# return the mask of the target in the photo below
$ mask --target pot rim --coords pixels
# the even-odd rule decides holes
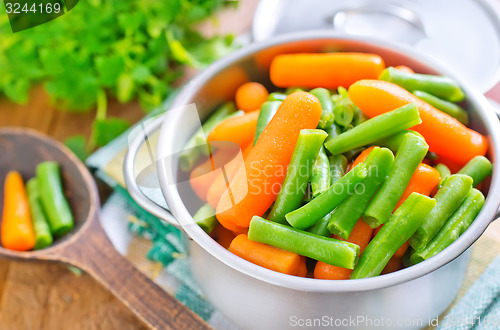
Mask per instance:
[[[162,192],[174,216],[178,219],[189,219],[188,224],[182,224],[183,230],[199,245],[209,253],[228,266],[250,277],[285,288],[314,292],[357,292],[381,289],[419,278],[436,270],[455,259],[471,246],[485,230],[496,214],[500,203],[500,163],[495,161],[500,158],[500,124],[491,107],[484,96],[459,79],[444,67],[427,56],[408,47],[381,40],[376,40],[372,37],[342,35],[327,31],[309,31],[284,35],[244,47],[212,64],[184,86],[171,105],[172,109],[185,105],[196,91],[216,74],[241,59],[270,47],[298,41],[315,40],[350,40],[401,53],[429,68],[456,79],[465,91],[468,99],[481,117],[488,133],[489,151],[494,164],[494,169],[489,192],[482,210],[470,227],[452,244],[437,255],[425,261],[397,272],[364,279],[332,281],[298,277],[280,273],[258,266],[235,255],[221,246],[201,229],[195,222],[185,206],[175,185],[168,183],[167,178],[177,177],[177,158],[164,156],[172,154],[176,133],[181,112],[172,112],[163,123],[160,132],[158,147],[158,159],[168,160],[158,162],[158,175]]]

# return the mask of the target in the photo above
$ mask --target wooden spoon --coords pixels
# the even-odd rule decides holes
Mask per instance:
[[[61,166],[64,188],[75,219],[75,227],[72,232],[57,240],[48,248],[36,251],[20,252],[10,250],[0,247],[0,257],[37,261],[55,261],[75,266],[87,272],[112,293],[148,327],[160,329],[209,329],[208,325],[200,318],[154,283],[115,250],[102,227],[99,218],[99,199],[96,187],[92,177],[84,165],[63,145],[41,134],[31,130],[18,128],[0,129],[0,187],[3,187],[5,177],[9,170],[18,170],[25,180],[35,176],[35,169],[40,162],[50,160],[57,161]],[[0,189],[0,210],[3,209],[3,189]]]

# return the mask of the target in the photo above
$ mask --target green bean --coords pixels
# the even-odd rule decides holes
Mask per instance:
[[[348,163],[348,162],[347,158],[343,155],[337,155],[335,156],[329,156],[330,169],[331,175],[331,185],[333,185],[345,175]]]
[[[72,213],[63,191],[60,169],[60,165],[55,162],[47,161],[39,164],[36,169],[36,177],[38,185],[41,203],[47,216],[48,222],[52,235],[57,237],[67,233],[73,229],[74,222]]]
[[[38,187],[38,183],[36,178],[32,178],[26,182],[26,188],[31,215],[34,232],[35,236],[35,242],[34,249],[36,250],[44,248],[52,244],[53,239],[47,219],[40,201],[40,195]]]
[[[409,241],[410,245],[418,252],[425,248],[425,247],[434,237],[439,231],[450,216],[455,212],[471,189],[473,180],[469,176],[461,174],[455,174],[450,176],[444,181],[443,185],[438,191],[434,197],[437,203],[436,206],[426,218],[423,224],[418,229]]]
[[[328,189],[331,184],[331,180],[330,163],[327,155],[325,149],[321,147],[317,158],[314,164],[312,171],[311,180],[310,179],[312,194],[313,198],[317,196]]]
[[[198,225],[209,235],[217,226],[218,222],[216,218],[216,213],[214,208],[210,204],[206,204],[201,206],[199,210],[194,214],[193,218]]]
[[[424,137],[419,133],[415,131],[411,130],[406,130],[387,137],[379,140],[373,143],[374,146],[386,147],[393,151],[395,153],[398,151],[404,138],[407,133],[410,133],[418,136],[422,138]]]
[[[485,199],[481,192],[473,188],[467,195],[465,199],[460,206],[446,222],[439,232],[422,251],[412,254],[410,259],[413,264],[426,260],[436,255],[450,245],[463,234],[464,231],[470,226],[481,210]]]
[[[369,154],[365,162],[368,171],[368,175],[365,180],[363,186],[363,192],[359,193],[356,192],[346,198],[338,207],[333,210],[328,227],[330,232],[339,236],[344,239],[348,239],[354,227],[366,208],[372,197],[385,179],[391,168],[393,163],[394,157],[392,153],[389,149],[376,147]]]
[[[412,93],[418,97],[422,100],[431,105],[437,109],[453,117],[465,125],[469,125],[469,120],[467,112],[463,108],[458,105],[454,103],[443,100],[433,95],[423,91],[416,90]]]
[[[394,213],[386,224],[380,230],[374,238],[370,242],[363,252],[357,265],[351,275],[350,279],[358,279],[371,277],[379,275],[390,259],[394,254],[412,235],[423,222],[425,218],[434,207],[436,205],[436,201],[426,196],[416,193],[412,193]]]
[[[328,134],[328,136],[325,142],[326,143],[331,140],[342,134],[342,132],[341,127],[334,123],[329,127],[324,129]]]
[[[320,219],[320,220],[310,227],[306,229],[306,231],[320,236],[330,237],[331,235],[330,230],[329,232],[328,226],[331,216],[331,212],[324,217]]]
[[[359,164],[329,188],[328,190],[321,194],[305,205],[287,214],[286,215],[286,219],[291,226],[300,229],[305,229],[311,226],[324,217],[339,205],[348,195],[352,194],[357,187],[357,185],[364,181],[367,175],[367,169],[365,164]]]
[[[493,168],[492,164],[486,157],[482,156],[476,156],[467,163],[463,168],[459,170],[458,174],[464,174],[470,176],[473,180],[473,187],[475,187],[491,174]]]
[[[322,114],[317,128],[323,129],[329,127],[333,124],[334,120],[334,106],[331,97],[330,93],[327,89],[323,88],[316,88],[312,90],[311,89],[310,93],[317,97],[320,102],[322,106]]]
[[[353,269],[359,257],[359,246],[355,244],[331,238],[324,237],[300,230],[284,225],[263,219],[255,215],[250,222],[248,237],[251,240],[269,245],[333,265],[349,269]]]
[[[435,166],[435,169],[439,172],[440,176],[440,180],[438,186],[438,188],[441,188],[444,181],[447,177],[451,175],[451,172],[449,168],[445,165],[441,163],[440,163]]]
[[[254,146],[261,134],[269,123],[276,113],[282,102],[280,101],[266,101],[261,107],[256,127],[255,137],[254,138]]]
[[[267,99],[267,101],[283,101],[287,96],[287,94],[276,92],[272,92],[274,93],[270,93]]]
[[[300,133],[288,167],[284,181],[269,217],[271,221],[282,223],[286,223],[285,215],[300,206],[309,181],[314,163],[318,155],[320,149],[327,135],[323,130],[311,129],[302,129]]]
[[[424,139],[408,132],[405,136],[397,153],[392,167],[387,178],[382,184],[378,191],[375,195],[362,216],[363,220],[373,228],[377,228],[381,224],[385,223],[389,218],[396,205],[403,194],[413,174],[427,153],[428,147]]]
[[[392,111],[379,115],[364,122],[350,130],[326,142],[325,146],[332,155],[343,153],[353,149],[367,145],[381,139],[405,130],[420,123],[421,123],[418,110],[415,104],[411,103]]]
[[[379,77],[380,80],[388,81],[396,84],[411,92],[418,90],[427,92],[440,98],[452,102],[461,102],[466,98],[464,93],[456,81],[448,77],[442,76],[424,74],[410,73],[395,69],[396,68],[390,67],[384,70]]]
[[[209,153],[208,146],[205,148],[201,146],[207,145],[206,137],[216,126],[237,110],[233,102],[228,102],[223,105],[214,112],[186,143],[184,148],[179,157],[179,165],[182,171],[187,172],[193,168],[197,161],[203,154],[208,155]]]

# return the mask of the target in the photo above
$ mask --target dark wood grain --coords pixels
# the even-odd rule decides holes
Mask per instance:
[[[78,267],[93,277],[112,293],[148,327],[156,329],[209,329],[208,325],[195,314],[145,276],[116,251],[104,231],[98,218],[99,201],[96,186],[90,174],[83,164],[68,150],[61,144],[35,131],[18,128],[0,128],[0,148],[4,157],[0,158],[0,181],[11,169],[16,169],[27,179],[34,176],[36,167],[42,161],[56,161],[60,164],[64,188],[75,219],[75,228],[71,233],[56,241],[51,247],[39,251],[19,252],[0,248],[0,256],[35,261],[57,261]],[[3,192],[0,192],[0,200],[3,200]]]

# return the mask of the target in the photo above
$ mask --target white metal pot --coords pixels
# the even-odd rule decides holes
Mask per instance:
[[[463,81],[459,81],[467,96],[466,106],[469,112],[472,128],[488,136],[489,146],[488,154],[494,165],[494,172],[484,207],[470,228],[453,244],[433,258],[397,272],[368,279],[335,281],[301,278],[282,274],[257,266],[234,255],[222,247],[195,224],[173,180],[178,178],[178,159],[172,156],[182,148],[194,129],[182,115],[173,113],[163,123],[157,122],[147,127],[145,134],[150,134],[161,127],[158,143],[157,172],[162,192],[170,211],[154,203],[144,195],[137,185],[134,175],[134,161],[138,150],[145,138],[141,135],[131,142],[124,166],[127,187],[133,198],[149,212],[181,228],[189,236],[190,260],[193,274],[210,302],[242,329],[286,329],[296,327],[320,328],[326,326],[338,326],[342,328],[386,328],[409,329],[425,327],[448,307],[456,295],[464,277],[469,256],[468,249],[496,216],[500,202],[499,156],[500,152],[500,123],[485,98]],[[339,36],[332,33],[319,31],[287,35],[246,47],[216,62],[184,86],[172,105],[172,109],[195,102],[201,118],[205,118],[218,104],[232,96],[241,82],[233,77],[242,73],[250,80],[259,81],[271,87],[268,71],[271,58],[279,53],[320,52],[329,50],[370,52],[382,55],[387,65],[408,65],[418,72],[443,74],[456,78],[452,73],[437,65],[425,56],[410,49],[365,37]]]

